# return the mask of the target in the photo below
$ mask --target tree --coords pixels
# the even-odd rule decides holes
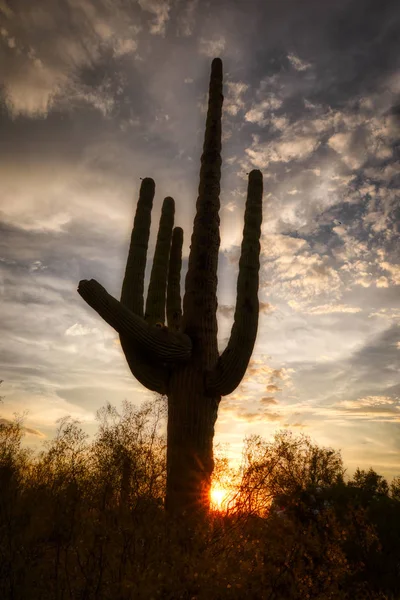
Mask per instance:
[[[340,453],[330,448],[319,447],[306,435],[295,436],[291,431],[282,430],[275,433],[273,440],[268,442],[259,436],[254,435],[245,440],[241,480],[239,487],[239,495],[241,504],[245,510],[251,513],[268,514],[273,498],[282,504],[289,504],[304,496],[304,492],[310,496],[320,487],[324,492],[343,480],[344,471],[342,459]]]
[[[400,502],[400,476],[395,476],[397,477],[394,477],[390,485],[390,494],[393,499]]]
[[[367,472],[366,470],[357,468],[354,474],[353,480],[348,481],[349,486],[359,490],[363,498],[368,502],[382,496],[388,496],[389,492],[389,486],[385,478],[377,473],[371,468]]]
[[[143,309],[144,277],[155,183],[152,178],[145,178],[141,184],[120,302],[113,297],[95,280],[79,282],[78,292],[87,303],[120,334],[121,345],[132,373],[146,387],[168,397],[166,509],[173,514],[196,514],[208,509],[210,481],[213,470],[213,445],[214,429],[221,397],[231,393],[239,384],[246,371],[256,339],[259,307],[258,296],[260,237],[261,233],[263,181],[261,171],[250,171],[240,259],[234,322],[227,347],[219,357],[217,343],[217,269],[220,240],[219,225],[221,158],[222,60],[214,59],[212,63],[204,145],[201,160],[200,179],[183,302],[181,307],[180,278],[183,230],[174,226],[174,200],[169,197],[164,199],[145,309]],[[168,326],[164,326],[166,312]]]

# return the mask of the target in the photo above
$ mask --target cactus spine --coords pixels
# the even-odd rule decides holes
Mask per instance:
[[[149,389],[168,396],[167,463],[166,509],[173,514],[194,514],[208,509],[210,481],[213,469],[213,447],[214,428],[221,396],[231,393],[239,384],[247,368],[256,339],[258,320],[258,291],[263,182],[261,172],[255,169],[249,175],[234,320],[230,338],[225,350],[219,357],[217,345],[217,269],[220,240],[219,225],[221,158],[222,62],[215,58],[212,63],[205,137],[201,162],[200,179],[182,311],[180,286],[183,234],[181,227],[173,228],[174,199],[166,198],[163,205],[145,309],[144,304],[144,278],[155,184],[149,177],[142,181],[134,223],[120,302],[108,294],[104,288],[94,280],[79,282],[78,292],[87,303],[120,334],[121,345],[133,375]],[[166,312],[168,327],[164,325]]]

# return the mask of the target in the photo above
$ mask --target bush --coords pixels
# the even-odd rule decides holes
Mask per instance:
[[[120,413],[109,404],[98,412],[99,429],[95,439],[89,441],[77,422],[67,418],[60,421],[56,435],[37,456],[22,448],[23,429],[21,421],[0,425],[0,597],[6,599],[136,599],[278,599],[313,598],[318,599],[399,598],[400,533],[400,504],[396,480],[389,487],[377,473],[358,471],[352,481],[345,483],[342,461],[339,452],[318,447],[305,436],[296,437],[287,432],[279,432],[271,443],[254,436],[246,441],[241,468],[235,471],[224,456],[217,456],[215,478],[230,491],[224,511],[213,511],[200,522],[174,521],[166,516],[163,507],[165,484],[165,399],[158,398],[139,409],[125,402]],[[284,515],[271,509],[272,500],[278,496],[287,503]]]

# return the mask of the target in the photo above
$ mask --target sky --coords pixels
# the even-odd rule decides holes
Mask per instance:
[[[36,448],[54,435],[58,419],[66,415],[78,419],[90,435],[97,430],[96,411],[108,401],[119,407],[125,398],[139,405],[154,396],[130,375],[116,333],[76,294],[78,280],[96,278],[115,296],[119,296],[141,177],[154,177],[156,186],[148,260],[150,265],[163,197],[174,196],[176,206],[175,224],[184,228],[183,283],[194,216],[211,59],[219,55],[224,63],[223,156],[218,298],[219,348],[224,349],[232,325],[248,172],[255,167],[264,174],[264,214],[261,245],[259,330],[253,356],[242,384],[221,402],[215,440],[237,459],[245,436],[260,434],[267,440],[284,427],[310,436],[316,443],[340,450],[349,475],[358,467],[373,468],[390,479],[400,473],[400,263],[399,258],[400,6],[397,0],[273,1],[259,0],[46,0],[27,4],[21,0],[0,0],[0,338],[1,420],[25,414],[26,443]]]

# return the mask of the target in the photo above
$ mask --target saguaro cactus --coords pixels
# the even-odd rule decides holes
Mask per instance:
[[[145,178],[141,185],[120,301],[114,298],[95,280],[79,282],[78,292],[87,303],[120,334],[121,345],[132,373],[145,387],[168,397],[166,509],[174,514],[195,513],[208,509],[210,483],[213,467],[213,446],[214,428],[221,396],[229,394],[237,387],[245,373],[256,339],[259,312],[258,293],[260,239],[262,216],[262,174],[257,169],[250,172],[249,177],[233,327],[227,347],[219,357],[217,342],[217,266],[220,241],[219,228],[221,157],[222,61],[215,58],[212,63],[204,145],[201,160],[200,179],[182,311],[181,305],[180,280],[183,234],[181,227],[173,228],[174,200],[169,197],[164,199],[150,280],[146,305],[144,310],[144,278],[155,184],[151,178]],[[168,326],[164,325],[166,312]]]

